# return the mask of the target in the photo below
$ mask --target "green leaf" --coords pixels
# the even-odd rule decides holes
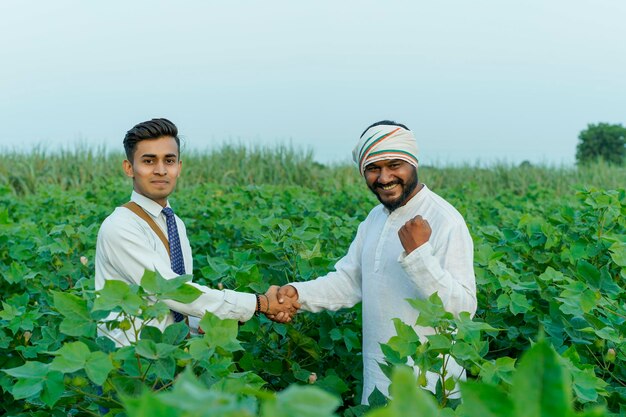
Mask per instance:
[[[303,417],[334,417],[334,411],[340,404],[339,399],[326,392],[319,388],[312,386],[305,386],[291,385],[286,389],[278,393],[275,401],[267,401],[263,403],[261,415],[265,417],[290,417],[294,416]]]
[[[178,377],[172,390],[159,395],[160,400],[165,404],[176,409],[183,413],[182,416],[196,416],[200,417],[221,416],[244,417],[253,417],[256,413],[256,404],[253,402],[247,402],[239,401],[236,395],[227,392],[223,392],[218,388],[209,390],[201,383],[197,381],[191,370],[187,369]],[[181,397],[187,400],[181,402]],[[151,417],[151,415],[146,415],[146,417]]]
[[[403,323],[400,319],[395,318],[393,319],[394,326],[398,335],[393,337],[388,341],[387,346],[399,354],[400,358],[405,358],[415,353],[416,350],[420,343],[419,338],[412,326]],[[404,359],[400,362],[404,363]]]
[[[165,293],[161,295],[162,298],[167,299],[173,300],[181,303],[186,304],[190,303],[194,301],[203,294],[201,290],[189,284],[186,284],[173,291]]]
[[[177,345],[182,342],[186,338],[189,333],[189,327],[183,322],[180,322],[167,326],[163,333],[162,342],[174,345]]]
[[[157,345],[154,341],[147,339],[140,339],[135,346],[135,350],[138,355],[147,359],[158,359],[159,355],[157,349]]]
[[[349,387],[348,386],[343,379],[334,374],[330,374],[321,379],[316,382],[316,385],[338,396],[348,391]]]
[[[511,295],[511,299],[510,310],[513,314],[517,314],[524,313],[528,311],[532,310],[532,306],[524,294],[517,292],[513,292]]]
[[[192,275],[183,275],[167,279],[157,272],[146,270],[141,280],[141,287],[149,293],[153,294],[162,299],[168,299],[187,304],[197,299],[203,292],[195,287],[186,283],[192,280]]]
[[[43,388],[44,379],[33,379],[30,378],[26,379],[19,379],[15,385],[11,389],[11,393],[16,400],[28,398],[35,395],[40,393]]]
[[[452,343],[449,335],[441,334],[439,335],[430,335],[426,336],[429,342],[428,346],[428,350],[435,351],[439,353],[444,353],[449,351],[452,345]]]
[[[455,389],[456,385],[456,380],[452,377],[448,376],[445,378],[445,382],[444,387],[446,391],[451,392]]]
[[[507,397],[506,393],[497,387],[471,381],[461,383],[461,390],[463,401],[462,409],[463,411],[462,415],[468,417],[514,417],[514,410],[512,401]]]
[[[90,355],[90,350],[83,342],[72,342],[63,345],[60,349],[52,354],[56,356],[53,360],[50,366],[51,369],[65,373],[72,373],[84,368],[86,362]]]
[[[360,336],[355,332],[348,328],[344,330],[343,335],[344,342],[348,351],[351,352],[352,350],[361,348]]]
[[[91,381],[98,385],[103,385],[110,372],[114,369],[114,367],[110,356],[102,352],[96,351],[98,352],[92,352],[86,362],[85,369],[87,375]]]
[[[455,320],[457,331],[457,340],[465,340],[469,342],[478,341],[483,331],[498,331],[488,323],[473,320],[468,312],[461,312]]]
[[[562,291],[557,299],[563,303],[560,307],[560,310],[567,314],[571,314],[575,316],[581,316],[582,314],[590,312],[595,306],[600,297],[599,293],[590,289],[586,283],[578,281],[575,281],[563,286],[564,290]]]
[[[18,378],[39,378],[43,379],[48,372],[49,366],[50,365],[38,362],[27,362],[23,365],[15,368],[7,369],[3,369],[3,373],[4,372],[11,376]]]
[[[341,329],[337,328],[335,328],[330,331],[329,335],[331,339],[331,340],[336,341],[341,340],[343,336],[342,333]]]
[[[565,369],[558,361],[558,356],[545,340],[540,340],[523,355],[517,371],[514,376],[513,381],[512,395],[518,417],[537,417],[568,416],[572,413],[571,385],[570,378]]]
[[[593,366],[591,366],[581,369],[575,366],[571,366],[570,368],[573,378],[573,388],[578,400],[582,403],[596,402],[600,392],[604,393],[605,389],[608,384],[603,380],[595,375]]]
[[[408,342],[418,342],[420,341],[419,337],[415,331],[413,327],[403,322],[397,318],[392,319],[397,335]]]
[[[19,367],[3,370],[5,373],[19,379],[11,389],[11,393],[15,399],[21,399],[28,398],[41,392],[45,381],[49,371],[49,365],[38,362],[26,362],[25,364]]]
[[[113,385],[115,389],[123,398],[128,397],[136,397],[141,394],[144,390],[144,386],[140,380],[136,378],[125,376],[117,376],[116,377],[114,373],[110,380]]]
[[[391,399],[387,407],[375,410],[372,412],[368,413],[368,417],[403,417],[417,415],[421,416],[436,417],[440,417],[440,411],[434,399],[425,391],[418,386],[416,378],[411,368],[405,367],[395,367],[391,378],[390,393]]]
[[[609,247],[611,257],[616,264],[624,269],[626,266],[626,242],[617,241]]]
[[[64,379],[64,375],[60,372],[52,371],[47,374],[44,384],[43,390],[41,394],[41,399],[48,407],[52,408],[61,397],[65,390]]]
[[[129,417],[178,417],[183,415],[184,411],[179,407],[175,405],[169,405],[164,403],[161,398],[150,391],[146,390],[138,398],[124,397],[123,400],[124,405]]]
[[[189,353],[192,358],[196,360],[207,360],[214,355],[215,351],[215,347],[211,347],[209,344],[209,341],[203,338],[192,338],[189,343]]]
[[[156,348],[159,358],[163,358],[168,357],[178,350],[178,347],[176,346],[165,343],[157,343]]]
[[[200,326],[205,332],[203,339],[207,341],[209,346],[214,347],[221,347],[227,351],[232,352],[243,349],[237,339],[238,329],[238,325],[236,320],[222,320],[211,313],[207,312],[200,322]]]
[[[65,317],[59,326],[61,332],[70,336],[79,336],[91,337],[95,334],[96,324],[94,320],[90,317],[87,305],[87,301],[80,298],[73,294],[53,291],[53,300],[55,308]]]
[[[388,398],[376,387],[375,386],[373,390],[371,393],[368,397],[367,402],[371,407],[382,407],[388,404]],[[388,377],[391,377],[391,373],[390,376]]]
[[[445,310],[443,303],[437,293],[433,293],[428,299],[424,300],[419,298],[411,299],[407,299],[410,305],[420,312],[415,325],[427,327],[442,327],[443,321],[453,320],[453,315]]]
[[[175,376],[176,364],[176,360],[172,357],[162,357],[155,361],[153,366],[152,371],[156,377],[162,379],[160,380],[169,381],[173,380]]]
[[[598,288],[601,274],[598,268],[594,265],[583,259],[580,259],[577,264],[577,277],[580,279],[581,283],[585,283],[586,285],[590,285],[594,288]]]
[[[163,301],[158,301],[153,304],[146,306],[142,309],[142,315],[146,318],[154,318],[160,321],[170,314],[171,310]]]
[[[145,325],[141,331],[140,338],[140,339],[145,340],[151,340],[157,343],[161,342],[162,340],[163,335],[160,329],[156,328],[158,327],[150,326],[146,325],[146,327]]]
[[[546,269],[538,278],[549,283],[561,282],[565,279],[563,273],[560,272],[549,266]]]
[[[118,280],[106,280],[103,289],[99,291],[99,295],[94,302],[93,310],[96,311],[102,310],[107,311],[111,311],[119,307],[127,313],[133,316],[139,315],[143,301],[141,297],[134,292],[131,291],[131,287],[126,283]]]
[[[495,362],[483,362],[480,373],[481,381],[491,384],[495,384],[503,381],[508,384],[512,384],[512,376],[515,371],[515,359],[507,357],[503,357],[495,360]]]
[[[606,409],[605,409],[601,407],[595,407],[593,408],[584,410],[584,411],[576,415],[576,417],[607,417],[608,415]],[[622,414],[624,409],[622,407]]]
[[[479,352],[477,352],[473,345],[465,342],[460,341],[451,346],[450,350],[452,355],[456,358],[462,360],[469,361],[473,361],[477,362],[481,360],[481,356]]]

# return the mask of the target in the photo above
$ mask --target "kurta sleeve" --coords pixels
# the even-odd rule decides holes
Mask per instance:
[[[346,255],[335,264],[335,271],[310,281],[292,283],[298,292],[300,302],[304,311],[318,312],[322,310],[336,310],[353,306],[360,301],[362,297],[361,284],[362,280],[361,267],[361,256],[365,221],[359,225],[356,236],[351,244]]]
[[[131,284],[139,284],[145,270],[157,271],[165,278],[169,279],[178,276],[171,268],[169,259],[158,250],[154,248],[141,226],[135,222],[125,222],[117,224],[110,223],[102,225],[98,238],[98,250],[116,276],[101,277],[105,279],[121,279]],[[161,300],[173,310],[190,316],[201,317],[208,311],[223,319],[235,319],[244,322],[253,316],[256,305],[256,298],[254,294],[243,293],[227,290],[220,291],[197,284],[190,284],[202,291],[202,295],[193,302],[185,304],[165,299]]]
[[[473,242],[466,226],[463,222],[452,227],[447,238],[436,250],[431,243],[427,242],[407,255],[405,251],[400,255],[398,260],[417,288],[421,298],[427,298],[437,292],[447,310],[456,315],[463,311],[474,314],[477,308],[475,276],[473,266]]]

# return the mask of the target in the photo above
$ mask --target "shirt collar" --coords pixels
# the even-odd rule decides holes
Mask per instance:
[[[406,213],[410,213],[415,212],[415,210],[421,203],[426,197],[426,196],[430,191],[426,185],[427,184],[423,184],[423,188],[418,191],[416,195],[411,198],[406,204],[398,208],[391,212],[383,206],[383,210],[387,215],[394,214],[398,215],[402,215]]]
[[[133,190],[131,197],[131,201],[135,202],[153,217],[158,217],[161,213],[163,209],[161,205],[145,196],[140,194]],[[166,207],[170,207],[169,200],[166,204]]]

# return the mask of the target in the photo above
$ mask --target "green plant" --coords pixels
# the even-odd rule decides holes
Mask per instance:
[[[597,123],[597,125],[591,124],[579,134],[579,142],[577,146],[576,158],[579,164],[584,164],[601,159],[607,162],[620,165],[626,160],[626,129],[620,124]]]
[[[581,410],[598,405],[617,415],[626,408],[625,296],[626,198],[622,189],[626,168],[600,163],[573,168],[527,167],[421,167],[420,178],[460,209],[473,233],[479,309],[475,320],[499,330],[481,331],[480,346],[489,345],[481,359],[465,362],[470,379],[511,390],[516,365],[542,329],[572,378],[574,407]],[[130,406],[107,381],[137,362],[137,357],[116,359],[120,350],[95,337],[95,318],[107,311],[94,311],[93,259],[98,226],[115,207],[128,201],[130,185],[121,172],[113,174],[121,156],[76,151],[63,154],[12,155],[0,165],[0,369],[12,370],[32,362],[41,376],[31,381],[50,397],[16,399],[11,393],[17,378],[0,371],[0,414],[11,416],[87,415],[96,411],[94,400],[111,402],[110,407],[130,411]],[[288,152],[273,156],[269,153],[222,181],[209,167],[199,172],[201,165],[233,164],[242,153],[232,152],[232,159],[219,159],[228,153],[184,154],[186,173],[170,202],[185,220],[194,252],[194,281],[216,288],[260,291],[269,285],[309,279],[325,274],[346,251],[359,223],[376,203],[352,166],[318,167],[305,158],[289,161]],[[235,408],[244,403],[256,410],[294,385],[324,389],[344,416],[361,416],[370,409],[359,404],[361,395],[361,309],[356,308],[317,314],[299,314],[291,326],[273,324],[263,317],[238,326],[231,323],[242,349],[217,353],[208,360],[222,371],[205,381],[203,368],[195,368],[194,379],[220,399],[225,392],[219,383],[230,375],[250,375],[253,381],[241,383],[251,390],[262,378],[264,397],[238,393]],[[131,401],[167,393],[193,362],[186,339],[158,360],[141,357],[142,364],[153,363],[141,384],[149,387],[147,394],[131,395]],[[68,352],[81,359],[98,382],[92,367],[106,354],[115,368],[109,373],[101,396],[84,368],[63,377],[63,393],[51,409],[42,402],[55,396],[59,376],[48,368]],[[166,369],[175,360],[173,384],[162,374],[155,390],[155,363]],[[63,315],[59,303],[66,297],[81,300],[83,307]],[[148,330],[145,337],[158,345],[165,340]],[[293,173],[292,177],[277,175],[283,168]],[[435,352],[421,360],[436,362]],[[281,170],[270,173],[275,163],[283,164]],[[33,384],[22,382],[23,389],[33,389]],[[458,412],[447,406],[440,413]]]

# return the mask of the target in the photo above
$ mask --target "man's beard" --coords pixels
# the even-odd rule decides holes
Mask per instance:
[[[376,191],[377,187],[382,187],[382,184],[376,182],[371,186],[369,186],[370,190],[375,194],[381,204],[391,212],[405,204],[408,198],[413,192],[418,184],[418,180],[417,171],[414,167],[413,175],[410,180],[406,183],[399,179],[384,185],[399,184],[402,188],[402,194],[396,199],[392,201],[383,201],[379,195]]]

